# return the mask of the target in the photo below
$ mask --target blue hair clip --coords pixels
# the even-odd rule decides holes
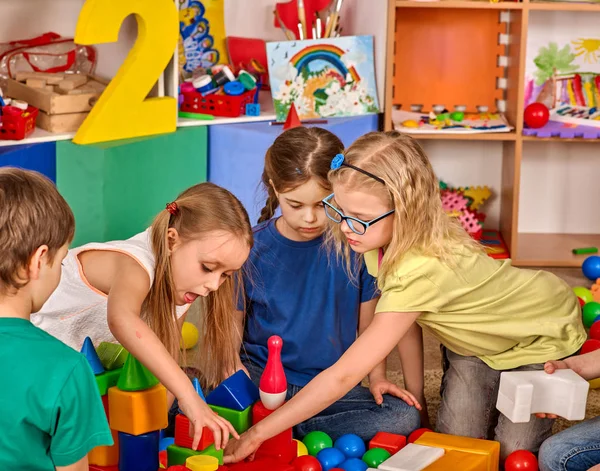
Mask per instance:
[[[332,159],[330,167],[331,170],[336,170],[340,168],[343,165],[344,161],[344,155],[340,153],[339,153]]]

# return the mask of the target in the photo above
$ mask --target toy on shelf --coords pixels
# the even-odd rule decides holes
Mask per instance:
[[[487,186],[481,187],[472,187],[450,188],[443,180],[440,184],[442,203],[443,208],[449,216],[457,218],[465,230],[476,240],[480,240],[483,232],[483,226],[486,216],[481,210],[483,205],[491,196],[491,191]]]
[[[514,423],[529,422],[532,413],[552,413],[570,420],[582,420],[585,416],[586,405],[589,383],[573,371],[569,369],[561,369],[550,375],[543,371],[517,371],[501,373],[498,397],[496,406],[498,410]]]
[[[395,130],[411,134],[437,133],[452,134],[463,134],[509,132],[513,130],[505,118],[501,113],[480,112],[476,113],[466,113],[459,111],[450,112],[441,105],[442,109],[437,112],[432,111],[428,113],[423,113],[419,111],[404,111],[400,109],[396,109],[392,111],[392,119]]]
[[[331,37],[340,34],[339,21],[339,16],[343,2],[343,0],[336,0],[334,3],[329,0],[291,0],[285,3],[276,3],[274,13],[274,26],[281,28],[288,40],[317,39]],[[322,12],[332,3],[332,9],[325,13],[325,20],[322,16]]]
[[[24,102],[12,101],[7,100],[10,104],[6,104],[0,107],[0,140],[22,140],[29,136],[35,129],[35,124],[39,113],[38,109]],[[23,103],[24,108],[15,105]],[[7,102],[2,100],[5,104]]]
[[[526,125],[530,128],[536,129],[542,127],[548,123],[550,116],[549,110],[544,104],[535,102],[530,104],[525,108],[524,113],[524,120]]]

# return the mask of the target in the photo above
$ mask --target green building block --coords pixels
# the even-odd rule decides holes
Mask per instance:
[[[251,424],[251,406],[242,411],[238,411],[226,408],[213,405],[208,406],[221,417],[222,417],[229,421],[237,432],[240,434],[244,432],[250,428]]]
[[[184,465],[188,457],[203,454],[200,452],[196,451],[186,448],[180,447],[176,445],[169,445],[167,448],[167,466],[169,467],[177,465]]]
[[[100,393],[100,397],[106,395],[109,388],[117,385],[122,369],[122,368],[108,371],[96,376],[95,377]]]
[[[200,452],[201,453],[199,454],[212,456],[218,459],[220,465],[224,464],[223,463],[224,449],[218,450],[216,450],[215,446],[216,445],[212,444],[210,446]]]
[[[207,127],[180,128],[174,133],[144,138],[81,146],[68,141],[58,141],[56,151],[56,177],[57,187],[74,212],[76,223],[76,231],[73,246],[77,246],[90,242],[126,239],[146,229],[158,213],[183,190],[195,184],[206,181],[207,171]]]
[[[132,355],[128,355],[117,383],[118,388],[123,391],[138,391],[145,390],[157,385],[159,381],[151,372]]]
[[[121,345],[107,342],[101,342],[96,351],[105,370],[113,370],[122,367],[127,359],[128,353]]]

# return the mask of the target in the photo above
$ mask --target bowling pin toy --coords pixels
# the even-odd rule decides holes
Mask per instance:
[[[274,410],[284,403],[287,391],[287,382],[281,359],[281,354],[283,342],[281,337],[274,335],[269,338],[268,343],[268,358],[266,367],[261,377],[259,387],[260,397],[263,404],[268,410]]]

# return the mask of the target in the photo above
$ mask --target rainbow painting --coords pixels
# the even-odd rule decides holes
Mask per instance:
[[[372,36],[355,36],[299,41],[272,42],[267,44],[270,83],[277,121],[285,121],[290,107],[293,102],[301,119],[361,115],[379,112],[375,80]]]

